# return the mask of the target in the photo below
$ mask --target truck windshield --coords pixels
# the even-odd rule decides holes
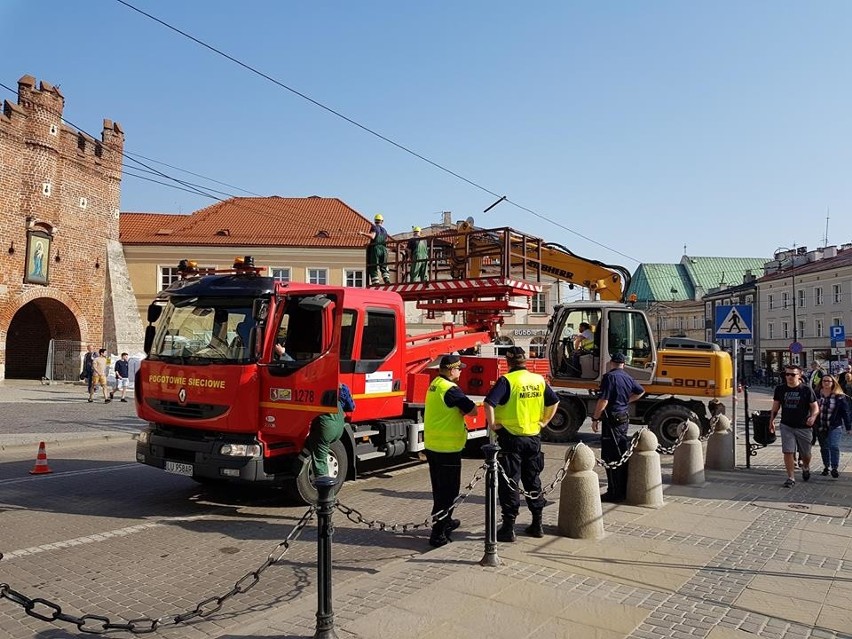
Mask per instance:
[[[171,297],[157,324],[157,329],[149,357],[156,360],[183,362],[240,364],[254,360],[257,326],[252,314],[252,299],[228,298],[187,298]]]

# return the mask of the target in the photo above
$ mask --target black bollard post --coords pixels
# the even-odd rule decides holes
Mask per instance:
[[[332,608],[332,537],[333,533],[332,516],[335,500],[333,489],[337,482],[336,478],[328,476],[322,476],[315,479],[314,484],[318,492],[317,512],[318,518],[318,535],[317,539],[318,549],[317,557],[318,573],[317,579],[318,595],[317,621],[314,639],[337,639],[334,627],[334,616]]]
[[[752,454],[752,450],[750,440],[750,427],[751,417],[749,409],[748,386],[744,385],[744,402],[745,424],[744,426],[745,430],[745,446],[746,466],[747,470],[751,468],[750,458]]]
[[[486,453],[486,463],[487,467],[486,476],[485,507],[485,553],[479,564],[486,567],[495,567],[500,566],[502,562],[497,554],[497,542],[496,538],[497,526],[496,522],[498,495],[498,467],[497,454],[500,448],[496,443],[488,443],[481,448]]]

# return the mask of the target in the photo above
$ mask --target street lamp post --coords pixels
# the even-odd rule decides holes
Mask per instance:
[[[793,338],[793,343],[798,345],[798,332],[797,309],[797,296],[795,278],[795,270],[796,244],[794,243],[792,249],[785,247],[779,247],[776,251],[784,251],[790,254],[791,264],[790,270],[792,291],[792,298]],[[798,353],[794,353],[793,354],[798,355]]]

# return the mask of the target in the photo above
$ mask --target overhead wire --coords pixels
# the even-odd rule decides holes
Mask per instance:
[[[373,136],[480,190],[500,199],[505,198],[506,202],[543,220],[598,246],[640,264],[638,259],[594,239],[546,216],[516,202],[455,171],[393,139],[294,88],[253,66],[183,30],[143,10],[124,0],[115,0],[116,2],[137,13],[184,37],[252,73],[297,96]]]

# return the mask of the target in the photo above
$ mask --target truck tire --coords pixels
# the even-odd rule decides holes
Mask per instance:
[[[318,493],[313,484],[315,477],[310,455],[305,451],[298,457],[301,464],[299,472],[294,481],[295,485],[295,491],[299,498],[307,504],[317,504]],[[333,477],[338,477],[338,482],[334,488],[334,494],[338,493],[344,483],[349,465],[348,453],[343,443],[339,440],[331,444],[329,460],[329,474]]]
[[[562,400],[556,413],[551,421],[541,430],[541,437],[543,441],[555,443],[563,443],[575,440],[585,416],[575,403],[569,400]]]
[[[649,428],[657,437],[662,447],[671,447],[677,441],[679,426],[686,421],[691,421],[699,425],[701,424],[698,415],[683,404],[670,403],[662,406],[654,411],[647,423]]]

